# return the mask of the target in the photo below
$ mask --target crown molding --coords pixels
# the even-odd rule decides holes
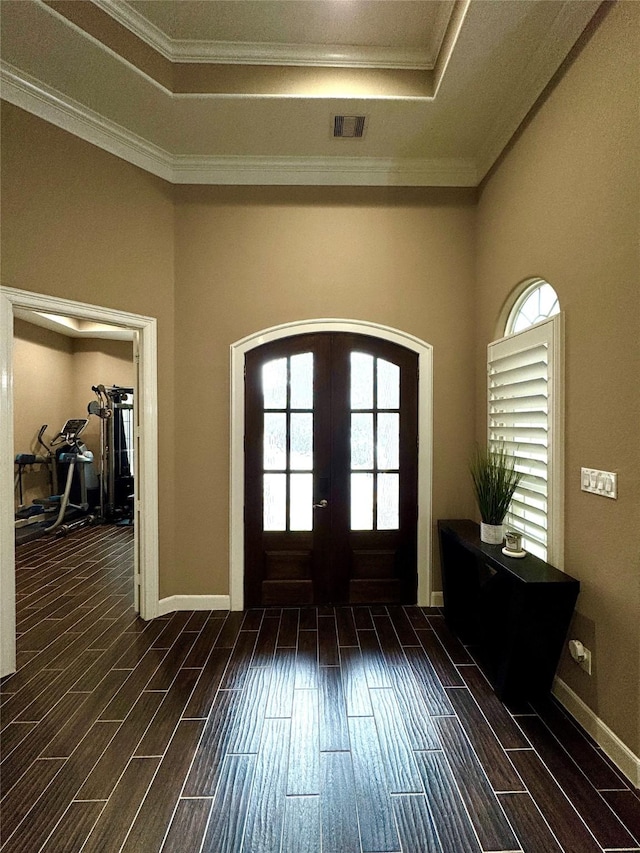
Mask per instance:
[[[77,101],[50,87],[35,78],[0,60],[0,87],[2,99],[90,143],[169,182],[172,177],[172,159],[167,152]]]
[[[343,157],[293,158],[281,157],[236,156],[218,157],[177,156],[174,160],[173,182],[192,184],[265,185],[370,186],[440,186],[473,187],[477,185],[477,172],[473,161],[458,159],[398,159]]]
[[[433,70],[436,60],[429,57],[426,51],[418,49],[400,49],[388,47],[369,47],[349,45],[307,45],[255,42],[231,42],[177,39],[173,39],[127,3],[114,0],[93,0],[94,4],[171,62],[226,64],[362,68],[406,70]]]
[[[408,70],[432,70],[434,65],[425,52],[417,49],[398,50],[393,48],[332,45],[307,45],[174,40],[171,61],[189,63],[329,67]]]
[[[151,23],[148,19],[127,3],[114,0],[92,0],[93,4],[106,13],[162,55],[166,59],[173,60],[172,51],[173,40],[168,37],[162,30]]]
[[[221,156],[174,155],[4,62],[0,62],[0,81],[3,99],[100,148],[169,182],[177,184],[367,186],[441,186],[474,187],[479,182],[474,161],[469,159],[399,159],[344,157],[299,158],[237,155]]]

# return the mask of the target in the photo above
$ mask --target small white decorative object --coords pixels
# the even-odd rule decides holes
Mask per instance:
[[[481,522],[480,527],[480,537],[482,542],[489,544],[501,545],[504,539],[504,525],[502,524],[497,525]]]
[[[526,555],[526,551],[522,549],[522,536],[519,532],[512,530],[508,530],[505,535],[505,546],[502,550],[503,554],[510,557],[522,558]]]

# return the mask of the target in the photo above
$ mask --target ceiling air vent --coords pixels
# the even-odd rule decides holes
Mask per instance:
[[[333,134],[334,138],[360,138],[364,135],[365,121],[365,116],[358,116],[336,115],[334,119]]]

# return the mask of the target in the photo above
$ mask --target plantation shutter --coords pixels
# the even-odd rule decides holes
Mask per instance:
[[[489,345],[488,350],[488,441],[490,447],[502,446],[515,457],[515,468],[524,475],[514,495],[506,521],[509,527],[522,533],[525,550],[561,567],[562,559],[562,404],[561,314],[550,319]]]

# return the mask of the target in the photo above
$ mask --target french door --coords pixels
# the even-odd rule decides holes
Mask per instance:
[[[415,603],[417,587],[416,554],[417,518],[417,354],[394,343],[352,333],[318,333],[282,339],[251,350],[245,358],[245,606],[290,605],[337,603]]]

